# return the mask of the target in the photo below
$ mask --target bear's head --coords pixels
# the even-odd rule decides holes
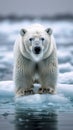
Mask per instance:
[[[45,29],[43,26],[36,24],[38,25],[33,25],[28,28],[24,29],[24,28],[20,30],[21,39],[22,41],[20,47],[22,54],[26,57],[36,62],[40,61],[40,60],[44,59],[49,56],[52,50],[52,46],[51,39],[52,29],[50,28]]]

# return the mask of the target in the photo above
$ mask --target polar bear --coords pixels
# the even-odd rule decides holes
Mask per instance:
[[[47,30],[43,25],[37,24],[33,24],[26,28],[21,29],[19,34],[16,40],[14,47],[14,70],[13,74],[15,85],[15,89],[16,95],[20,95],[21,96],[23,95],[34,94],[33,88],[33,84],[36,83],[42,84],[38,91],[39,94],[46,93],[52,94],[55,93],[57,81],[58,69],[58,64],[57,53],[56,44],[52,33],[52,29],[51,28],[47,28]]]

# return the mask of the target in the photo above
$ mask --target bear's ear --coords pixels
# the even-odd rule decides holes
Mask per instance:
[[[24,36],[27,31],[25,29],[21,29],[20,31],[20,35],[23,36]]]
[[[45,31],[50,35],[52,34],[52,29],[51,28],[47,28]]]

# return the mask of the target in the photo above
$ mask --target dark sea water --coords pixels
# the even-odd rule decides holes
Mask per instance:
[[[71,20],[51,21],[43,20],[45,21],[38,20],[34,20],[30,21],[26,20],[18,21],[14,22],[14,21],[5,20],[0,22],[0,130],[26,130],[24,129],[31,130],[73,130],[73,21]],[[22,97],[15,97],[14,92],[14,84],[12,80],[13,64],[13,48],[14,42],[20,29],[21,28],[34,23],[39,23],[44,25],[47,27],[45,28],[50,27],[53,29],[53,33],[56,41],[58,54],[59,69],[59,73],[57,89],[57,94],[53,95],[45,94],[40,95],[38,94]],[[38,85],[35,85],[35,89],[39,87]]]

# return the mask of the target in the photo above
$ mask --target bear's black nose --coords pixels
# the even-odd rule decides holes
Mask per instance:
[[[42,49],[38,46],[34,47],[34,53],[36,54],[40,54],[41,50]]]

